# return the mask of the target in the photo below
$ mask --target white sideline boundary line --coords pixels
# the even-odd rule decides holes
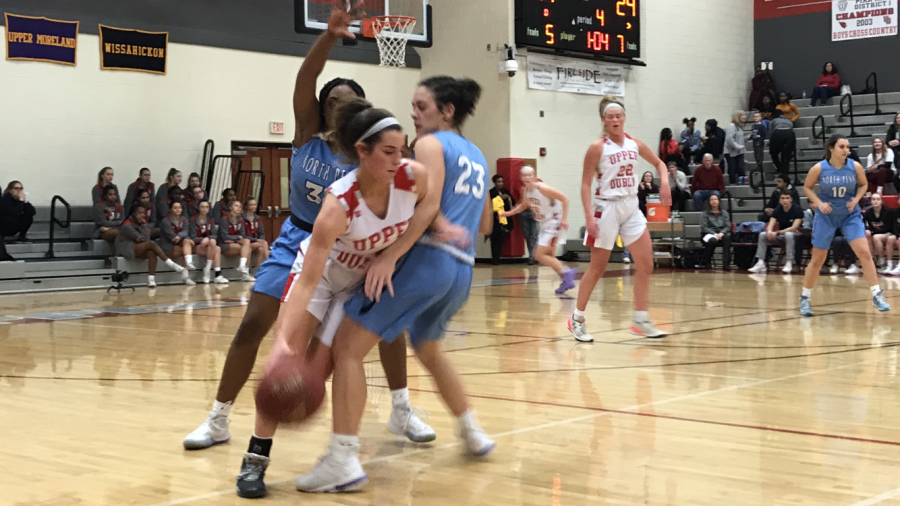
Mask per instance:
[[[711,394],[745,389],[775,382],[799,378],[813,375],[857,366],[873,362],[878,362],[882,358],[877,358],[829,368],[816,370],[775,378],[763,380],[685,395],[677,397],[621,408],[620,411],[633,411],[648,407],[656,406],[703,397]],[[549,428],[611,415],[616,413],[599,412],[582,416],[533,426],[495,434],[490,436],[497,439]],[[425,452],[441,450],[458,446],[459,442],[455,442],[429,448],[419,449],[404,453],[373,458],[362,462],[362,465],[369,465],[403,458]],[[157,503],[150,506],[175,506],[236,493],[234,487],[226,490],[221,490],[184,498]],[[277,485],[296,480],[297,476],[270,481],[267,485]],[[900,495],[900,488],[881,495],[894,494],[885,497],[879,501]],[[866,506],[877,503],[872,502],[861,502],[850,506]]]
[[[849,506],[871,506],[896,497],[900,496],[900,487],[887,491],[883,493],[858,502],[853,503]]]

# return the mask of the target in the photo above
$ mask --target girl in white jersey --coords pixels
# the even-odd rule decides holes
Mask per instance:
[[[520,172],[522,180],[525,185],[519,202],[514,208],[507,212],[501,213],[502,217],[510,217],[529,209],[533,212],[535,219],[540,225],[538,244],[535,254],[536,259],[542,264],[551,268],[563,279],[560,285],[556,290],[556,294],[562,294],[575,286],[576,269],[565,267],[556,257],[556,246],[560,233],[569,227],[567,219],[569,199],[562,193],[537,179],[535,169],[529,166],[524,166]]]
[[[646,225],[646,219],[639,209],[638,190],[638,163],[640,157],[654,166],[660,176],[666,175],[666,165],[641,141],[628,136],[624,131],[625,111],[623,104],[610,96],[604,96],[599,107],[604,135],[591,145],[585,157],[581,193],[587,225],[585,244],[591,248],[591,264],[581,279],[575,312],[566,324],[577,340],[583,342],[594,341],[586,329],[584,313],[591,295],[606,267],[617,236],[621,236],[623,243],[631,252],[637,272],[634,283],[634,298],[635,310],[631,332],[636,335],[655,338],[664,337],[665,333],[655,328],[648,316],[650,275],[653,267],[651,240]],[[668,177],[660,177],[660,202],[665,205],[672,205]],[[597,182],[596,190],[590,195],[595,178]]]
[[[335,332],[344,315],[344,303],[365,278],[369,266],[378,253],[392,244],[405,231],[417,205],[426,196],[427,176],[421,164],[402,158],[401,152],[406,142],[399,123],[388,111],[373,108],[365,99],[355,98],[343,103],[336,113],[338,143],[343,155],[355,163],[359,162],[359,168],[334,183],[327,191],[311,235],[302,242],[285,290],[276,339],[269,364],[289,356],[308,361],[308,366],[328,377],[333,369],[331,347]],[[255,432],[237,479],[238,495],[252,498],[265,496],[264,474],[269,462],[268,455],[277,424],[257,414]],[[426,434],[416,442],[427,442],[436,438],[435,434],[420,427],[411,430],[406,424],[419,423],[418,418],[410,416],[401,423],[388,424],[389,430],[399,435]],[[315,332],[319,342],[311,341]]]

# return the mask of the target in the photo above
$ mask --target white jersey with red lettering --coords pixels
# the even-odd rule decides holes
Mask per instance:
[[[418,197],[412,170],[404,159],[391,184],[388,208],[384,218],[377,217],[366,204],[360,191],[357,179],[357,169],[334,183],[327,191],[338,199],[347,213],[347,230],[339,236],[332,249],[314,296],[307,310],[322,322],[318,337],[325,344],[330,346],[338,325],[343,318],[343,304],[363,280],[372,261],[380,252],[392,244],[406,229],[415,209]],[[312,239],[311,235],[302,242],[283,296],[283,301],[287,301],[303,267],[304,256]]]
[[[617,236],[621,236],[623,243],[627,246],[639,239],[646,229],[646,219],[640,210],[637,194],[639,178],[638,173],[639,154],[637,144],[633,138],[625,134],[622,145],[618,145],[608,137],[604,137],[603,153],[597,168],[597,185],[594,197],[594,217],[599,229],[599,238],[586,234],[584,245],[611,250],[615,244]]]
[[[538,179],[530,188],[526,187],[523,193],[528,202],[536,221],[540,222],[538,245],[545,246],[555,247],[561,230],[562,212],[562,208],[559,202],[544,195],[540,190],[543,185],[542,181]]]

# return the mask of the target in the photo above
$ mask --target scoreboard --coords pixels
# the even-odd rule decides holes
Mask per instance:
[[[599,57],[613,57],[630,60],[640,58],[640,0],[515,0],[516,45],[577,54],[574,56]]]

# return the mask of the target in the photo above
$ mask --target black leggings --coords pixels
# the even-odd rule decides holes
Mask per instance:
[[[793,158],[796,146],[796,137],[793,130],[776,130],[771,134],[769,150],[773,161],[779,173],[786,176],[790,173],[790,163]]]
[[[709,266],[711,258],[716,248],[721,245],[723,249],[723,268],[729,268],[731,263],[731,237],[729,233],[724,233],[721,239],[722,240],[713,238],[708,241],[704,242],[705,249],[702,260],[702,264],[705,266]]]

